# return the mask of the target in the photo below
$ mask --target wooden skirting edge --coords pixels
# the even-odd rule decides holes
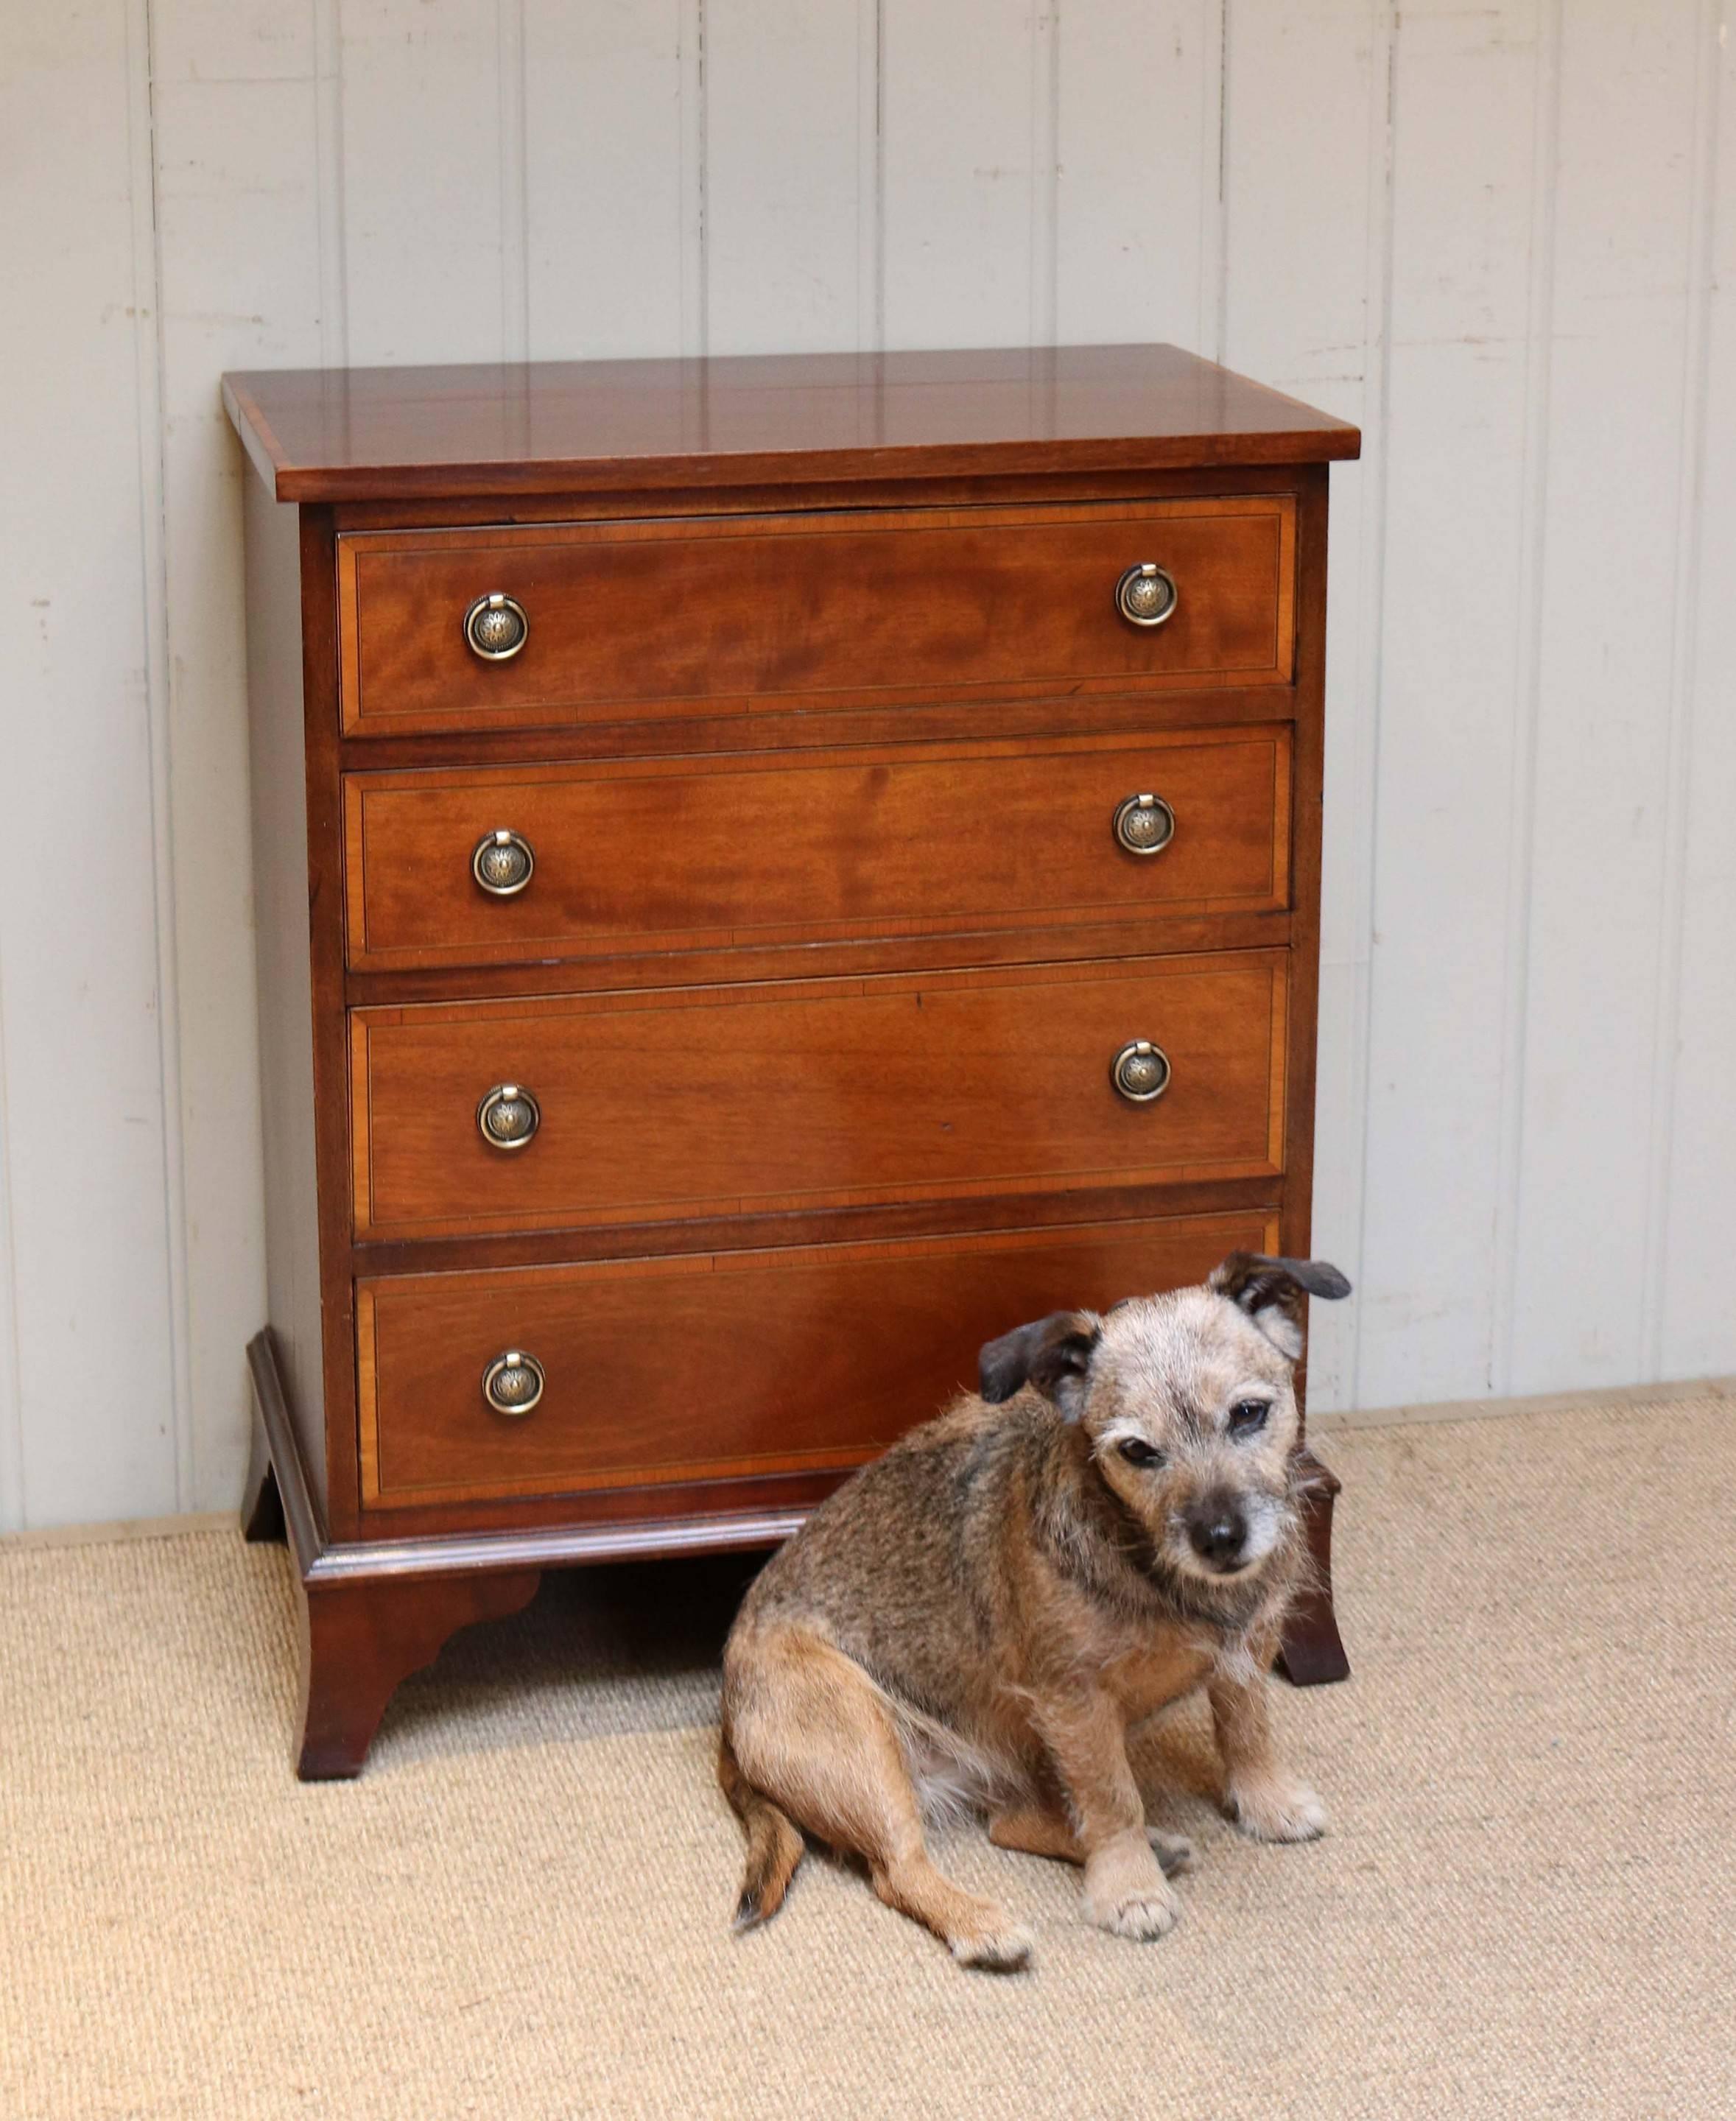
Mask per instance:
[[[1336,1430],[1524,1416],[1578,1407],[1640,1408],[1709,1399],[1736,1404],[1736,1375],[1720,1375],[1703,1378],[1572,1391],[1556,1393],[1381,1407],[1335,1412],[1309,1408],[1308,1424],[1310,1435],[1326,1435]]]
[[[248,1345],[248,1359],[255,1397],[270,1448],[294,1556],[304,1583],[310,1587],[364,1578],[456,1573],[617,1560],[646,1555],[710,1552],[776,1545],[796,1530],[806,1510],[758,1510],[685,1518],[650,1519],[572,1527],[327,1543],[285,1401],[272,1333],[266,1328]]]
[[[247,1346],[247,1359],[256,1405],[264,1429],[292,1555],[304,1581],[309,1577],[327,1543],[287,1404],[271,1328],[264,1328]]]
[[[30,1529],[0,1536],[0,1549],[54,1548],[160,1538],[231,1529],[235,1523],[235,1513],[188,1513],[148,1518],[114,1520]]]
[[[1707,1399],[1736,1404],[1736,1374],[1551,1394],[1374,1408],[1338,1412],[1309,1410],[1309,1433],[1324,1438],[1337,1430],[1528,1415],[1575,1406],[1642,1407]],[[230,1511],[68,1525],[22,1531],[0,1536],[0,1549],[54,1548],[230,1530],[236,1522]],[[794,1528],[801,1512],[766,1515],[726,1529],[724,1536],[708,1542],[713,1545],[752,1545],[777,1540]],[[618,1528],[614,1555],[623,1558],[654,1545],[669,1551],[669,1527],[655,1524]],[[709,1543],[695,1536],[694,1550]],[[474,1552],[486,1541],[468,1542]]]

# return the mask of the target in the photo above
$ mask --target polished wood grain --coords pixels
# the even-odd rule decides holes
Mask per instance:
[[[362,1237],[488,1231],[1071,1187],[1274,1173],[1281,1168],[1287,957],[1275,952],[1223,955],[732,989],[703,989],[355,1012],[352,1016],[356,1232]],[[475,1118],[481,1097],[502,1083],[526,1087],[541,1104],[541,1126],[528,1145],[505,1152],[483,1141]],[[1162,1046],[1173,1064],[1170,1087],[1155,1103],[1131,1104],[1111,1087],[1111,1060],[1125,1042],[1145,1037]]]
[[[344,982],[351,1006],[398,1005],[413,993],[418,1000],[479,1000],[730,981],[764,982],[800,977],[856,978],[906,971],[951,971],[963,960],[982,967],[1081,958],[1113,959],[1129,954],[1178,954],[1285,947],[1292,921],[1289,911],[1202,913],[1126,908],[1084,916],[1066,909],[1058,919],[1006,926],[954,925],[931,933],[910,927],[830,940],[786,939],[764,944],[749,935],[725,949],[635,949],[620,954],[554,956],[533,960],[352,972]]]
[[[329,1537],[340,1540],[354,1533],[359,1515],[353,1316],[354,1267],[350,1250],[352,1219],[343,1178],[348,1157],[348,1031],[346,1009],[343,902],[342,748],[337,703],[337,626],[334,531],[329,510],[300,509],[300,580],[303,652],[303,725],[306,750],[306,869],[314,1088],[314,1150],[317,1170],[319,1284],[324,1369],[325,1493],[322,1502]]]
[[[364,1501],[374,1507],[808,1469],[839,1471],[874,1454],[975,1382],[978,1348],[994,1335],[1058,1304],[1106,1305],[1122,1296],[1200,1279],[1232,1249],[1264,1247],[1276,1233],[1271,1216],[1258,1214],[1096,1225],[913,1243],[634,1261],[540,1271],[363,1281],[358,1309]],[[480,1387],[485,1366],[509,1347],[535,1354],[548,1377],[542,1400],[528,1415],[505,1417],[488,1407]]]
[[[246,1531],[268,1487],[281,1498],[283,1525],[304,1596],[316,1587],[502,1570],[573,1564],[663,1553],[694,1553],[773,1545],[796,1530],[808,1511],[837,1485],[839,1474],[805,1472],[555,1496],[395,1508],[389,1517],[366,1517],[359,1533],[334,1541],[320,1527],[309,1491],[307,1470],[286,1406],[273,1336],[266,1328],[248,1345],[248,1369],[272,1473],[242,1522]],[[259,1536],[276,1536],[278,1527],[260,1522]]]
[[[541,1579],[538,1569],[513,1569],[439,1575],[423,1573],[405,1581],[390,1577],[309,1585],[300,1606],[301,1668],[295,1762],[301,1780],[343,1779],[358,1774],[390,1696],[404,1678],[432,1662],[447,1639],[460,1629],[516,1612],[530,1601]]]
[[[1287,1180],[1272,1172],[1235,1180],[1213,1177],[1131,1185],[1113,1171],[1099,1183],[996,1194],[872,1202],[842,1207],[721,1214],[658,1223],[652,1238],[642,1223],[595,1224],[534,1231],[360,1240],[351,1250],[357,1272],[460,1271],[482,1259],[492,1265],[535,1266],[643,1256],[648,1249],[682,1253],[846,1242],[869,1235],[877,1241],[912,1237],[964,1236],[1029,1225],[1263,1210],[1281,1203]]]
[[[949,478],[1009,471],[1082,473],[1133,468],[1319,462],[1358,454],[1358,430],[1170,345],[1138,345],[783,356],[232,374],[223,378],[224,402],[262,479],[278,500],[307,501],[576,492],[603,484],[647,488],[870,478]]]
[[[1328,475],[1323,467],[1307,468],[1299,475],[1299,531],[1296,773],[1292,781],[1295,919],[1293,937],[1286,1183],[1282,1250],[1294,1257],[1311,1256],[1322,847],[1328,503]],[[1333,1682],[1348,1677],[1350,1666],[1334,1615],[1331,1569],[1334,1506],[1342,1484],[1306,1446],[1306,1357],[1295,1377],[1307,1466],[1306,1525],[1314,1572],[1309,1591],[1286,1629],[1279,1669],[1298,1686]]]
[[[951,695],[812,711],[793,700],[762,715],[712,714],[703,703],[677,720],[570,723],[552,729],[488,727],[484,730],[345,739],[344,763],[348,771],[407,771],[454,766],[663,761],[675,767],[707,758],[776,752],[794,753],[884,747],[1104,734],[1151,737],[1228,724],[1269,724],[1291,717],[1297,697],[1295,688],[1264,685],[1136,692],[1080,681],[1061,689],[1010,684],[980,696]]]
[[[1320,938],[1328,541],[1328,473],[1322,468],[1299,474],[1300,549],[1295,742],[1296,770],[1292,777],[1293,913],[1289,1049],[1286,1071],[1288,1095],[1284,1250],[1289,1256],[1311,1257]],[[1295,1381],[1305,1429],[1306,1358]]]
[[[645,517],[778,515],[800,510],[979,507],[990,506],[1102,501],[1140,501],[1156,499],[1294,493],[1300,464],[1218,466],[1205,477],[1197,469],[1146,468],[1099,473],[1087,481],[1052,472],[909,479],[870,478],[648,488],[629,482],[569,492],[419,498],[409,507],[401,500],[347,500],[331,506],[332,520],[339,531],[471,527],[479,529]]]
[[[1302,1595],[1286,1621],[1279,1662],[1283,1675],[1298,1686],[1331,1683],[1349,1677],[1350,1666],[1337,1623],[1332,1599],[1332,1539],[1334,1504],[1342,1485],[1305,1445],[1298,1452],[1302,1480],[1303,1516],[1311,1567]]]
[[[245,560],[249,600],[248,662],[253,847],[254,851],[254,924],[258,971],[268,1306],[277,1334],[278,1357],[321,1508],[326,1500],[324,1338],[321,1310],[313,991],[309,893],[308,769],[305,754],[303,621],[297,512],[275,507],[257,482],[249,481],[245,497]]]
[[[694,762],[679,772],[653,763],[348,776],[345,785],[348,953],[352,968],[380,970],[576,958],[642,950],[712,951],[1019,928],[1035,934],[1087,916],[1277,911],[1288,902],[1290,729],[1268,725],[1164,735],[888,748],[794,761],[778,754]],[[499,828],[519,832],[534,851],[531,881],[516,897],[492,897],[474,879],[471,855],[480,841]],[[1177,817],[1175,836],[1160,853],[1142,857],[1117,844],[1112,823],[1122,799],[1144,790],[1163,797]]]
[[[1020,682],[1094,681],[1173,686],[1288,681],[1293,641],[1294,507],[1287,496],[1229,496],[1208,500],[592,522],[539,529],[342,535],[338,546],[344,727],[354,734],[557,724],[577,719],[669,718],[701,701],[746,714],[792,693],[818,704]],[[509,661],[488,662],[468,646],[462,622],[477,598],[498,590],[516,599],[530,621],[525,645]],[[1132,626],[1115,608],[1115,587],[1127,566],[1151,560],[1168,568],[1178,589],[1174,615],[1155,629]]]

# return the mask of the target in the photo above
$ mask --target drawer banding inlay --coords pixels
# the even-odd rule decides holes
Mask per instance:
[[[1066,923],[1084,910],[1135,918],[1153,911],[1279,911],[1288,902],[1291,736],[1288,724],[1254,724],[1141,736],[1010,740],[710,760],[352,774],[345,778],[348,954],[353,969],[381,970],[580,958],[640,949],[703,949]],[[1162,854],[1141,860],[1115,845],[1114,817],[1122,802],[1141,791],[1164,796],[1178,822]],[[512,896],[491,896],[476,884],[472,864],[479,841],[502,829],[520,835],[535,855],[529,882]]]
[[[1152,686],[1288,684],[1294,664],[1295,507],[1288,496],[614,520],[506,529],[340,534],[338,543],[342,721],[349,734],[403,734],[673,716],[752,711],[756,703],[917,697],[1038,682]],[[508,592],[525,608],[530,636],[511,661],[486,662],[469,648],[463,621],[479,594]],[[1161,561],[1180,591],[1174,616],[1155,631],[1129,624],[1115,609],[1116,586],[1129,562]]]
[[[1272,1176],[1282,1170],[1288,953],[1267,950],[958,972],[357,1009],[352,1015],[355,1228],[362,1239],[521,1231],[1043,1191]],[[539,1102],[536,1140],[510,1158],[487,1146],[474,1123],[478,1097],[502,1080],[524,1085]],[[1141,1037],[1163,1047],[1174,1074],[1160,1102],[1136,1108],[1114,1093],[1109,1070],[1119,1049]]]
[[[362,1467],[365,1503],[385,1508],[856,1465],[972,1383],[981,1342],[1059,1302],[1104,1307],[1118,1297],[1197,1280],[1234,1249],[1275,1250],[1278,1223],[1271,1210],[1237,1214],[1136,1220],[884,1243],[637,1259],[581,1266],[363,1280],[357,1287]],[[481,1389],[487,1364],[510,1347],[534,1355],[544,1373],[540,1402],[522,1419],[491,1413]]]

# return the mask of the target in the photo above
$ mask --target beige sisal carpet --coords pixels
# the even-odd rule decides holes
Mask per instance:
[[[967,1975],[844,1871],[810,1860],[778,1921],[751,1938],[729,1935],[739,1843],[711,1777],[714,1656],[741,1573],[734,1563],[556,1578],[522,1619],[468,1636],[399,1695],[359,1783],[301,1788],[285,1764],[296,1653],[287,1555],[221,1533],[0,1554],[0,2114],[7,2121],[118,2121],[118,2116],[417,2121],[608,2115],[1328,2117],[1682,2116],[1736,2115],[1736,1405],[1715,1397],[1328,1434],[1322,1447],[1346,1478],[1340,1538],[1341,1608],[1357,1673],[1349,1686],[1280,1697],[1282,1726],[1335,1812],[1332,1838],[1300,1850],[1254,1848],[1215,1816],[1201,1724],[1183,1712],[1151,1750],[1164,1809],[1202,1848],[1174,1936],[1138,1946],[1084,1928],[1071,1872],[950,1835],[942,1860],[1034,1923],[1041,1961],[1015,1979]]]

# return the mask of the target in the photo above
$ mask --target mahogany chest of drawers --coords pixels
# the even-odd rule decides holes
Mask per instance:
[[[459,1626],[525,1603],[547,1565],[776,1541],[844,1474],[973,1381],[978,1344],[1029,1315],[1198,1279],[1230,1250],[1308,1251],[1314,1084],[1328,461],[1356,453],[1356,431],[1169,347],[231,375],[225,400],[245,446],[251,740],[269,1250],[269,1324],[249,1350],[259,1420],[245,1515],[254,1536],[287,1531],[305,1594],[302,1775],[354,1774],[394,1686]],[[1342,1659],[1323,1597],[1286,1648],[1293,1677],[1332,1676]],[[1324,1560],[1333,1482],[1319,1470],[1314,1533]]]

